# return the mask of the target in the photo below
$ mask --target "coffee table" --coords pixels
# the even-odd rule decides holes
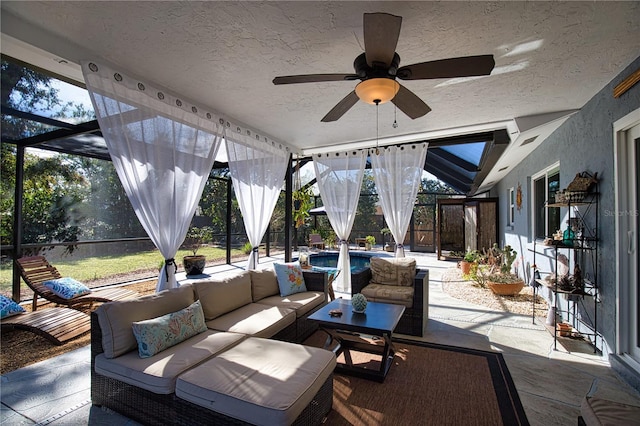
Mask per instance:
[[[317,321],[319,325],[328,335],[325,348],[331,347],[334,342],[338,344],[332,349],[338,356],[343,353],[345,361],[337,364],[335,371],[377,381],[383,382],[391,366],[395,353],[395,348],[392,342],[392,334],[406,308],[404,306],[377,302],[368,302],[365,313],[360,314],[352,312],[351,300],[341,299],[336,299],[309,316],[308,320]],[[364,368],[352,363],[351,350],[366,353],[381,355],[380,370]],[[342,312],[341,316],[330,316],[329,311],[338,309]],[[368,343],[382,340],[382,344]]]

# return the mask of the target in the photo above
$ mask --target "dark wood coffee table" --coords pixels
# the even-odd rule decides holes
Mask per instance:
[[[337,372],[383,382],[391,366],[395,354],[395,350],[392,340],[392,334],[406,307],[399,305],[375,302],[368,302],[365,313],[359,314],[353,313],[350,300],[342,299],[336,299],[312,314],[308,319],[319,322],[320,327],[329,334],[324,348],[330,348],[334,342],[338,344],[332,349],[337,355],[344,354],[345,363],[338,363],[336,367]],[[363,368],[353,364],[351,354],[351,350],[366,353],[381,355],[380,370]],[[342,313],[340,317],[331,316],[328,312],[338,308]],[[381,344],[369,343],[369,341],[382,340]]]

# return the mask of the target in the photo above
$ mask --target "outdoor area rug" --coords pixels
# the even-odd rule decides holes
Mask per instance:
[[[527,418],[502,354],[498,353],[436,344],[394,339],[396,350],[394,361],[384,383],[338,374],[334,374],[334,389],[333,408],[325,424],[332,425],[529,425]],[[354,363],[371,368],[377,368],[378,360],[375,355],[352,352]],[[304,343],[318,343],[317,333]]]

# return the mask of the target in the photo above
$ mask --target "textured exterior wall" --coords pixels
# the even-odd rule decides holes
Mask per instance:
[[[633,72],[640,68],[640,56],[635,61],[583,106],[580,111],[572,116],[491,190],[491,195],[499,198],[499,210],[501,243],[512,245],[525,265],[533,261],[533,241],[531,233],[531,176],[559,161],[560,165],[560,188],[565,189],[579,171],[598,172],[600,197],[599,202],[599,233],[600,240],[598,254],[599,259],[598,278],[601,302],[598,307],[598,331],[604,339],[603,345],[598,339],[598,346],[603,348],[603,356],[615,352],[616,330],[615,240],[614,187],[613,123],[617,120],[640,107],[640,83],[634,86],[618,99],[613,97],[613,88]],[[523,195],[522,209],[516,213],[513,229],[507,227],[508,213],[508,190],[512,187],[517,188],[518,183],[522,185]],[[541,260],[536,254],[536,261],[542,270],[552,266],[548,260]],[[561,210],[562,229],[566,228],[566,208]],[[588,299],[586,312],[592,316],[592,301]],[[546,250],[550,255],[553,250]]]

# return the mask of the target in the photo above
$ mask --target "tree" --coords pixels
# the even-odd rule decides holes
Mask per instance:
[[[369,170],[365,170],[362,186],[353,227],[353,232],[358,233],[369,233],[373,230],[377,230],[381,228],[381,224],[376,221],[376,215],[378,198],[377,191],[372,172]]]

